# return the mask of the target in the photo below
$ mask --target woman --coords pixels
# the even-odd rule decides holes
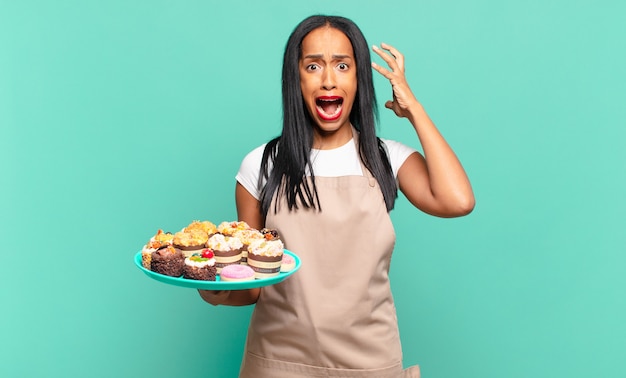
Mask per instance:
[[[256,304],[249,329],[241,376],[277,378],[315,376],[338,377],[419,377],[418,366],[402,370],[402,357],[395,310],[388,279],[389,264],[395,241],[395,234],[389,216],[399,188],[416,208],[439,217],[465,216],[473,209],[474,199],[469,181],[460,163],[411,91],[404,76],[404,58],[394,47],[385,44],[372,49],[388,64],[386,68],[371,62],[368,46],[359,28],[347,18],[313,15],[301,22],[294,30],[287,43],[283,65],[283,128],[281,136],[256,149],[246,156],[237,176],[236,197],[238,217],[253,227],[277,229],[287,248],[298,254],[302,262],[301,270],[282,283],[260,289],[221,292],[199,291],[202,298],[212,304],[239,305]],[[375,133],[376,104],[372,76],[372,68],[389,80],[393,90],[393,99],[384,105],[411,122],[423,147],[424,155],[400,143],[380,140]]]

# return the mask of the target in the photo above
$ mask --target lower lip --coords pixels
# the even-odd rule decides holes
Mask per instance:
[[[330,117],[323,112],[316,108],[319,117],[326,121],[332,121],[336,120],[341,116],[342,112],[343,109],[340,109],[335,115],[331,116]]]

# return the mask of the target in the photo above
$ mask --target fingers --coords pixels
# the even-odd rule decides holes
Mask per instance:
[[[374,69],[387,79],[390,80],[393,78],[393,73],[387,69],[381,66],[374,62],[372,62],[372,68]]]
[[[372,48],[389,66],[395,72],[397,68],[400,72],[404,73],[404,56],[397,49],[390,45],[382,42],[380,48],[374,45]]]
[[[208,290],[198,290],[199,294],[206,302],[216,306],[224,303],[228,297],[231,291],[218,290],[220,291]]]

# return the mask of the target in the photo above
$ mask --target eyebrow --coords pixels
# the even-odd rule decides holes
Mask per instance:
[[[322,54],[311,54],[303,57],[303,59],[321,59],[325,56]],[[332,57],[334,60],[339,59],[351,59],[353,58],[349,55],[337,54],[336,55],[332,55]]]

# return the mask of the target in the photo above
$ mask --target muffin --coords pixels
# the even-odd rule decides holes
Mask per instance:
[[[212,222],[208,221],[199,221],[195,220],[186,227],[184,229],[185,233],[186,232],[193,230],[198,230],[207,233],[208,238],[209,237],[216,233],[217,233],[217,227]]]
[[[173,242],[173,246],[178,249],[183,253],[186,258],[196,253],[200,254],[202,250],[206,248],[206,244],[208,240],[208,235],[205,231],[196,229],[191,229],[178,232],[174,235]]]
[[[174,277],[180,277],[183,273],[184,262],[185,258],[181,251],[178,250],[172,246],[167,246],[152,253],[151,266],[151,270],[157,273]]]
[[[248,248],[248,257],[247,261],[249,266],[255,271],[256,278],[267,278],[275,276],[279,274],[281,269],[282,259],[284,252],[284,246],[281,240],[270,240],[262,239],[260,240],[254,240]]]
[[[213,252],[208,249],[204,249],[201,255],[195,255],[185,258],[183,270],[183,277],[187,279],[209,281],[215,281],[217,272],[216,263]]]
[[[233,236],[236,231],[243,230],[252,228],[245,222],[241,221],[233,221],[229,222],[224,222],[220,223],[217,227],[217,232],[227,236]]]
[[[243,244],[240,239],[230,236],[226,236],[218,233],[209,238],[206,246],[213,251],[215,256],[218,275],[221,272],[222,268],[228,265],[240,263],[242,256]]]
[[[253,240],[264,239],[264,235],[259,231],[255,229],[246,229],[242,230],[238,230],[232,235],[237,238],[242,242],[243,246],[242,252],[242,256],[240,264],[246,265],[247,261],[248,247]]]
[[[172,244],[173,234],[164,232],[160,228],[157,232],[142,249],[142,264],[144,268],[150,270],[152,254],[159,249]]]
[[[275,229],[264,228],[259,231],[264,235],[264,237],[268,240],[280,240],[280,237],[278,233]]]

